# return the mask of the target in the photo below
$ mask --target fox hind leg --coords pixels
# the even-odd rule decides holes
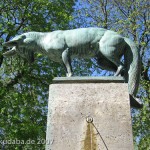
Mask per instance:
[[[101,40],[99,44],[100,44],[100,52],[111,62],[115,65],[116,65],[117,69],[116,70],[115,76],[117,76],[121,74],[122,74],[122,73],[124,69],[124,65],[121,61],[120,59],[124,52],[124,47],[125,43],[123,37],[119,36],[121,35],[114,34],[113,36],[112,32],[109,36],[109,33],[105,35],[104,36]]]
[[[99,53],[96,57],[97,63],[101,69],[115,72],[117,70],[117,66],[109,60],[104,56],[103,55]]]
[[[116,71],[114,75],[114,76],[118,76],[121,75],[124,69],[124,64],[120,61],[120,57],[116,55],[115,57],[115,54],[109,54],[108,52],[108,56],[106,53],[105,56],[112,64],[109,65],[113,67],[111,68],[115,68],[112,66],[116,66],[116,70],[114,71]],[[109,47],[109,51],[114,51],[115,53],[116,48],[114,47]]]

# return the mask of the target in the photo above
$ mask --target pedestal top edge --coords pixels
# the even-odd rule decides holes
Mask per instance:
[[[83,77],[55,77],[52,82],[53,84],[64,83],[64,84],[67,83],[125,83],[125,81],[123,77],[107,76],[91,77],[93,76],[85,76]]]

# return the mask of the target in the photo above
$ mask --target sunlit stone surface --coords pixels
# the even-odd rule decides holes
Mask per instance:
[[[127,84],[122,82],[121,78],[113,78],[111,77],[106,80],[103,78],[95,78],[88,78],[83,80],[79,79],[74,82],[71,78],[66,79],[55,78],[54,83],[50,85],[49,96],[48,112],[47,133],[46,138],[47,142],[46,146],[46,150],[108,150],[133,150],[133,145],[132,130],[129,100],[129,96],[128,91]]]

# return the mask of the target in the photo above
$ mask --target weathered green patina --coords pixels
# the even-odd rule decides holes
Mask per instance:
[[[39,52],[47,56],[52,60],[56,62],[63,63],[65,66],[67,73],[68,78],[73,75],[72,70],[71,63],[71,59],[80,57],[81,58],[89,58],[96,57],[98,61],[100,68],[112,71],[116,71],[115,76],[118,76],[120,74],[124,74],[125,79],[129,86],[129,94],[133,97],[135,97],[138,89],[140,76],[140,56],[139,51],[135,43],[131,40],[120,35],[116,32],[108,30],[101,28],[89,28],[82,28],[70,30],[63,30],[65,31],[60,30],[51,32],[44,33],[40,32],[30,32],[17,36],[10,41],[3,44],[5,46],[11,47],[13,49],[3,54],[5,56],[12,56],[18,54],[32,62],[34,58],[33,57],[33,52]],[[125,59],[124,65],[120,60],[123,55]]]

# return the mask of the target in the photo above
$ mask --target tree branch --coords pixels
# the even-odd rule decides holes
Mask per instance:
[[[114,1],[116,5],[126,18],[128,18],[128,16],[124,10],[119,6],[119,3],[115,0]]]
[[[3,58],[4,58],[2,54],[0,57],[0,68],[3,62]]]
[[[148,72],[150,63],[150,59],[146,67],[144,67],[143,63],[142,66],[142,70],[141,73],[142,71],[141,75],[144,80],[149,81],[150,81],[148,76]]]

